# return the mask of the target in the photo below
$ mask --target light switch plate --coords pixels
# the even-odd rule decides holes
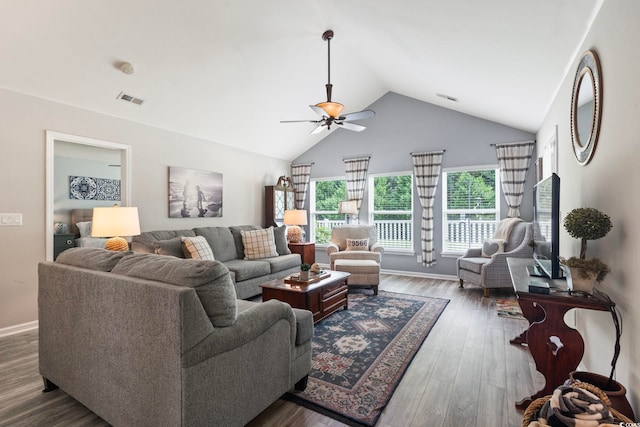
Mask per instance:
[[[22,214],[20,213],[0,213],[0,226],[13,226],[22,225]]]

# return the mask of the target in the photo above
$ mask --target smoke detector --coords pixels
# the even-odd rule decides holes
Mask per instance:
[[[131,63],[127,62],[122,62],[121,64],[120,62],[119,68],[123,73],[128,74],[132,74],[134,73],[134,69]]]

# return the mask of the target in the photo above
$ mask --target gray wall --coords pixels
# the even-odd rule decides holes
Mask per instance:
[[[45,260],[45,131],[49,130],[125,144],[132,146],[132,206],[138,206],[142,230],[175,229],[209,226],[247,224],[263,224],[264,185],[274,185],[279,175],[289,170],[289,161],[258,155],[215,142],[200,139],[9,91],[0,88],[0,114],[2,121],[0,128],[0,144],[5,150],[0,159],[0,169],[2,176],[2,197],[0,201],[0,213],[23,213],[23,226],[0,226],[0,235],[4,242],[0,250],[0,329],[37,321],[37,263]],[[168,219],[168,166],[179,166],[222,173],[224,185],[224,216],[219,218]]]
[[[588,243],[587,257],[600,257],[613,270],[599,287],[613,299],[621,313],[624,325],[616,379],[626,387],[637,418],[640,414],[640,346],[640,281],[637,274],[640,261],[640,222],[637,215],[640,210],[640,169],[637,164],[640,160],[639,138],[640,132],[640,82],[637,76],[640,65],[640,29],[638,22],[640,3],[636,0],[605,0],[577,53],[538,132],[538,144],[544,144],[558,125],[559,173],[561,180],[561,212],[563,216],[576,207],[593,207],[601,210],[611,217],[613,228],[604,238]],[[574,76],[582,53],[589,49],[596,49],[601,61],[603,103],[600,136],[593,158],[587,166],[579,166],[572,151],[569,115]],[[584,368],[608,377],[615,339],[615,332],[610,313],[587,310],[575,310],[578,329],[585,340]],[[561,227],[560,254],[566,257],[579,255],[580,241],[572,238]]]
[[[389,92],[369,107],[376,112],[376,117],[360,122],[368,128],[360,133],[341,129],[336,130],[319,143],[297,158],[293,163],[314,162],[311,171],[312,178],[345,176],[343,158],[366,154],[371,155],[369,170],[371,174],[408,171],[412,171],[412,161],[410,153],[445,149],[443,160],[443,168],[486,165],[497,166],[496,150],[489,144],[534,140],[535,134],[471,116],[394,93]],[[414,256],[385,254],[382,267],[388,270],[397,270],[440,275],[456,275],[455,258],[441,257],[442,239],[442,222],[441,183],[440,181],[434,211],[435,243],[437,264],[429,269],[417,263],[416,256],[421,251],[420,236],[421,207],[414,193]],[[530,221],[532,217],[532,190],[535,180],[534,155],[527,178],[521,211],[522,218]],[[361,223],[365,222],[368,214],[366,198],[360,213]],[[506,217],[508,210],[502,196],[501,201],[501,217]],[[329,262],[323,251],[317,251],[317,261]]]

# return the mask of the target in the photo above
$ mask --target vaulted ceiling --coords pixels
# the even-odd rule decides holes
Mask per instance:
[[[572,73],[579,46],[604,0],[404,0],[395,2],[370,0],[247,0],[243,1],[197,0],[116,0],[102,1],[64,0],[3,0],[0,4],[0,87],[283,159],[294,159],[328,134],[308,135],[314,126],[307,123],[283,124],[279,120],[318,118],[308,105],[324,101],[327,76],[327,46],[320,36],[329,28],[336,32],[331,44],[331,77],[334,101],[344,103],[346,112],[362,110],[389,91],[532,132],[538,128],[566,73]],[[121,91],[144,100],[142,106],[116,99]],[[124,74],[118,67],[125,60],[134,66],[134,74]],[[456,97],[456,103],[436,94]]]

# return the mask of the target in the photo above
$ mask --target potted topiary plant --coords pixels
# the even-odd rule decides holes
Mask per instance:
[[[300,266],[300,280],[303,281],[308,281],[310,278],[310,273],[311,265],[307,263],[302,263]]]
[[[595,285],[603,280],[610,271],[610,268],[598,258],[586,259],[587,241],[599,239],[605,236],[612,229],[612,224],[609,216],[594,208],[575,208],[565,218],[563,224],[568,233],[575,238],[581,239],[581,248],[579,257],[561,258],[560,262],[564,270],[571,288],[574,290],[582,291],[591,294]]]

